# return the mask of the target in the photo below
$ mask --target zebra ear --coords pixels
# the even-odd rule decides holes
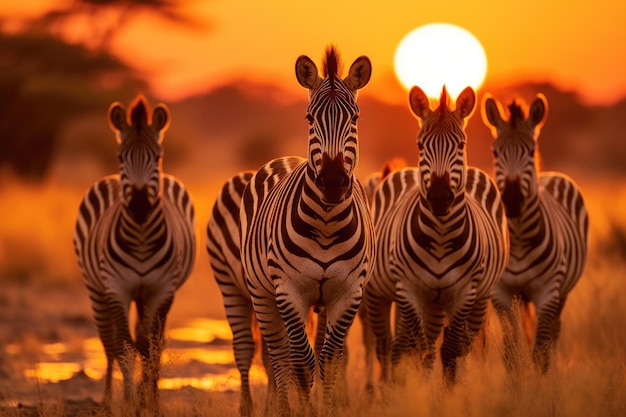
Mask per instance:
[[[344,79],[346,86],[354,92],[364,87],[369,82],[371,75],[372,69],[371,62],[367,56],[361,56],[354,61],[350,68],[349,73]]]
[[[456,102],[456,107],[455,112],[463,119],[469,118],[472,115],[475,108],[476,100],[476,95],[474,91],[471,87],[467,87],[458,95]]]
[[[547,115],[547,101],[544,95],[540,93],[530,106],[529,115],[528,119],[533,127],[541,128],[545,122]]]
[[[119,102],[115,102],[109,107],[108,114],[108,119],[110,128],[116,133],[127,129],[128,125],[126,111],[123,105]],[[119,137],[118,140],[119,143]]]
[[[501,126],[506,123],[502,116],[502,109],[500,103],[493,99],[490,94],[486,94],[483,99],[482,112],[482,116],[483,122],[486,126],[490,128],[493,137],[496,138],[497,136],[497,129]]]
[[[410,91],[409,95],[409,99],[410,107],[415,116],[422,120],[432,113],[429,102],[428,98],[421,88],[414,86]]]
[[[318,86],[322,79],[319,76],[317,68],[314,62],[307,56],[301,55],[297,60],[295,66],[295,70],[297,79],[300,84],[304,87],[312,90]]]
[[[483,121],[487,126],[492,125],[490,126],[496,129],[506,123],[502,116],[503,115],[501,104],[494,99],[490,95],[486,95],[484,99],[483,110]],[[492,131],[494,137],[496,136],[495,132],[492,128]]]
[[[167,106],[163,104],[159,104],[154,110],[152,118],[152,126],[158,131],[164,133],[168,129],[170,121],[170,115]]]

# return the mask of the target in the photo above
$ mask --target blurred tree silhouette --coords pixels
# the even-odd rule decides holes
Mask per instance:
[[[38,181],[46,175],[62,131],[70,120],[96,110],[103,113],[114,100],[128,101],[138,92],[148,90],[147,83],[139,79],[128,66],[107,53],[117,31],[140,13],[148,12],[187,28],[205,28],[205,24],[183,13],[178,0],[71,0],[38,17],[21,24],[22,32],[15,34],[2,33],[9,17],[0,18],[0,110],[0,127],[6,138],[0,142],[0,169],[8,167],[20,177]],[[78,44],[69,44],[61,40],[69,27],[82,29]],[[101,158],[96,146],[89,150],[97,158]]]
[[[139,14],[144,12],[148,12],[187,28],[198,29],[206,29],[206,23],[200,21],[194,17],[181,11],[181,1],[173,0],[73,0],[65,5],[47,12],[42,16],[31,21],[29,25],[30,30],[58,34],[62,34],[64,29],[71,24],[75,24],[77,18],[86,18],[88,23],[84,28],[82,43],[99,50],[107,50],[116,33],[122,27]]]
[[[148,88],[145,83],[133,77],[129,67],[105,53],[91,51],[80,45],[70,45],[52,36],[40,34],[24,34],[10,35],[0,33],[0,121],[0,129],[5,137],[0,142],[0,168],[8,168],[21,178],[40,181],[47,173],[64,126],[72,119],[96,110],[102,112],[113,101],[128,97]]]

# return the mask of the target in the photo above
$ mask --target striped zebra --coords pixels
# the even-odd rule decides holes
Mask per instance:
[[[367,323],[367,308],[365,303],[362,303],[358,312],[358,317],[362,324],[362,342],[365,348],[365,367],[366,381],[370,381],[365,387],[372,393],[373,387],[371,381],[373,381],[375,356],[375,337],[371,328]],[[384,164],[380,171],[370,173],[366,178],[363,184],[370,208],[377,186],[392,172],[407,166],[406,159],[399,157],[388,159]]]
[[[236,366],[240,374],[241,387],[240,392],[240,404],[239,411],[241,416],[251,416],[253,405],[249,382],[249,373],[256,349],[254,314],[251,297],[246,284],[241,258],[240,247],[241,242],[240,227],[240,210],[243,193],[255,171],[243,171],[228,179],[219,192],[211,212],[206,231],[207,235],[206,244],[214,277],[222,294],[226,316],[233,334],[233,347]],[[275,385],[271,366],[268,362],[267,349],[263,346],[263,355],[266,372],[268,376],[268,402],[275,389]]]
[[[175,292],[187,279],[193,267],[195,252],[195,224],[192,200],[180,181],[162,172],[163,136],[169,125],[170,116],[166,105],[158,105],[151,114],[146,99],[139,94],[127,112],[120,103],[113,103],[109,108],[108,119],[119,145],[117,154],[120,162],[120,173],[102,178],[88,190],[79,207],[73,242],[79,266],[83,273],[99,335],[104,347],[107,360],[106,382],[103,403],[106,408],[110,408],[114,360],[118,361],[124,380],[124,397],[128,402],[132,397],[133,361],[126,355],[138,352],[142,360],[142,379],[137,391],[142,406],[158,411],[158,383],[166,317],[172,304]],[[134,341],[129,330],[129,309],[132,301],[136,304],[137,318]]]
[[[240,374],[240,416],[248,416],[252,414],[253,406],[249,381],[250,368],[257,348],[257,341],[254,336],[257,326],[250,294],[247,288],[241,261],[240,244],[241,239],[239,217],[242,195],[255,171],[242,171],[227,180],[219,192],[211,212],[206,231],[207,235],[206,244],[214,277],[222,294],[226,316],[233,334],[233,347],[236,366]],[[264,365],[268,380],[268,391],[265,411],[262,415],[267,415],[276,391],[276,387],[266,346],[261,337],[261,348]],[[315,354],[321,352],[325,331],[325,308],[321,307],[318,312],[318,321],[316,326],[313,315],[309,315],[308,327],[315,328]],[[284,169],[290,170],[289,159]]]
[[[370,206],[371,206],[372,201],[376,188],[384,178],[394,171],[407,166],[406,160],[400,157],[396,157],[388,160],[384,163],[380,171],[373,172],[366,177],[363,183]]]
[[[310,392],[313,383],[316,359],[307,337],[305,325],[310,307],[326,309],[325,338],[317,361],[323,386],[324,407],[333,405],[336,368],[342,357],[346,333],[351,325],[361,302],[363,289],[370,276],[375,253],[373,228],[364,190],[353,174],[358,161],[357,122],[359,111],[356,101],[358,90],[366,85],[371,75],[371,63],[365,55],[356,59],[343,80],[339,74],[340,62],[336,49],[330,46],[325,53],[322,78],[313,60],[301,55],[295,65],[296,75],[300,84],[309,90],[309,105],[306,112],[309,130],[307,159],[291,157],[270,161],[256,172],[244,192],[241,213],[241,249],[243,266],[260,330],[268,348],[277,386],[278,415],[290,415],[288,393],[293,375],[301,405],[310,409]]]
[[[433,369],[436,353],[436,341],[447,319],[441,350],[444,381],[448,386],[456,382],[458,361],[468,354],[473,340],[483,325],[491,291],[503,272],[508,258],[508,233],[504,211],[497,188],[484,171],[466,166],[466,141],[465,126],[474,109],[476,99],[474,91],[469,86],[457,97],[455,110],[450,110],[448,94],[444,86],[438,108],[430,110],[428,98],[418,86],[410,91],[410,106],[421,125],[417,138],[419,157],[418,167],[408,167],[390,173],[378,187],[373,200],[372,213],[376,230],[378,255],[371,280],[366,288],[364,302],[368,311],[368,322],[376,336],[376,354],[381,365],[383,381],[390,379],[392,368],[404,353],[418,354],[428,374]],[[396,330],[393,340],[390,327],[390,310],[392,302],[397,305]],[[366,381],[371,390],[374,381]]]
[[[550,358],[559,336],[561,325],[560,317],[568,295],[581,276],[587,258],[588,226],[588,216],[581,191],[570,177],[558,172],[539,172],[538,136],[547,116],[547,100],[540,93],[529,107],[527,117],[522,106],[514,100],[509,106],[509,119],[505,121],[502,106],[490,96],[484,100],[483,119],[494,135],[493,149],[495,161],[495,179],[502,196],[506,211],[511,240],[511,256],[502,279],[493,292],[493,304],[502,313],[502,320],[510,320],[512,316],[512,302],[516,298],[527,306],[531,302],[535,309],[536,325],[533,358],[539,369],[546,373],[550,366]],[[513,351],[518,342],[507,336],[505,343],[508,367],[515,366]]]

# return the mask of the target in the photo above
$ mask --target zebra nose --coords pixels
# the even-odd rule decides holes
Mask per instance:
[[[435,216],[440,217],[448,214],[451,210],[454,199],[454,194],[450,185],[449,174],[445,173],[442,177],[435,174],[432,175],[429,187],[427,193],[427,199],[432,211]]]
[[[335,204],[341,202],[350,188],[350,177],[346,172],[343,163],[343,157],[341,153],[337,155],[333,160],[327,154],[323,153],[321,168],[316,180],[316,186],[322,194],[324,202]]]
[[[140,188],[132,187],[130,198],[127,206],[130,213],[133,219],[139,224],[141,224],[145,222],[151,208],[151,205],[148,194],[148,190],[146,186]]]
[[[521,216],[521,210],[524,198],[521,188],[521,182],[519,176],[514,178],[506,178],[505,181],[501,197],[504,204],[506,213],[509,218],[517,218]]]
[[[345,172],[337,173],[331,173],[323,172],[316,178],[316,184],[318,188],[322,193],[325,201],[329,203],[338,203],[342,200],[349,188],[350,182],[350,178]]]

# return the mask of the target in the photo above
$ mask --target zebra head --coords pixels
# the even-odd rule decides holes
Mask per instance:
[[[483,119],[486,125],[490,128],[495,139],[493,143],[493,152],[495,160],[495,179],[501,193],[507,216],[511,218],[518,218],[521,214],[524,202],[534,199],[538,192],[538,169],[539,159],[537,151],[537,138],[547,116],[547,100],[540,93],[530,106],[527,117],[522,106],[514,100],[509,106],[510,117],[508,121],[504,119],[501,104],[490,97],[485,97],[483,109]]]
[[[159,200],[161,190],[160,181],[162,158],[163,151],[162,146],[163,135],[169,124],[169,112],[165,104],[157,106],[151,116],[146,99],[140,95],[134,101],[127,113],[123,105],[117,102],[110,106],[108,117],[111,128],[115,133],[119,145],[117,154],[120,164],[120,174],[123,193],[123,204],[130,212],[134,220],[140,224],[144,222],[151,210]]]
[[[425,201],[435,216],[440,217],[449,214],[455,202],[464,198],[466,178],[466,160],[465,147],[466,139],[465,128],[467,120],[473,112],[475,105],[476,97],[472,88],[468,87],[460,93],[456,101],[456,107],[453,111],[449,106],[449,96],[444,85],[438,107],[434,111],[430,109],[428,96],[418,87],[413,87],[410,92],[410,106],[414,114],[420,122],[420,128],[417,138],[417,142],[419,153],[419,165],[421,189]]]
[[[323,67],[323,76],[319,75],[316,66],[308,56],[301,56],[297,59],[295,67],[297,79],[301,85],[309,90],[309,104],[306,115],[309,125],[308,171],[321,195],[323,201],[330,204],[337,204],[350,195],[352,186],[352,174],[358,162],[357,123],[359,108],[356,101],[358,91],[368,83],[371,75],[371,63],[368,57],[362,56],[356,59],[351,66],[348,75],[342,80],[339,75],[340,65],[338,51],[333,47],[329,47],[326,52]]]

